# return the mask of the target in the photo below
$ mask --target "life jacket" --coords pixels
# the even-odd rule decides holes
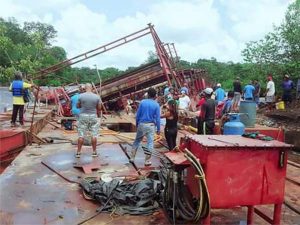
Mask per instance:
[[[24,95],[23,88],[23,81],[21,80],[16,80],[12,82],[12,92],[13,96],[19,97]]]

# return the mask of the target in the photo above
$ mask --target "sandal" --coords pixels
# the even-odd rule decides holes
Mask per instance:
[[[97,152],[93,152],[92,155],[92,157],[98,157],[98,156]]]
[[[80,158],[81,154],[80,152],[77,152],[75,156],[76,158]]]

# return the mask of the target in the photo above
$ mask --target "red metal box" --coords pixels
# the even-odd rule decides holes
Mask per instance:
[[[186,146],[200,161],[205,173],[212,208],[228,208],[236,206],[247,206],[265,204],[278,204],[283,203],[287,161],[287,150],[292,146],[275,140],[271,141],[265,141],[247,138],[235,135],[188,135],[184,141]],[[195,178],[190,174],[193,174],[192,168],[188,168],[188,175],[187,182],[193,194],[197,196],[198,191]]]

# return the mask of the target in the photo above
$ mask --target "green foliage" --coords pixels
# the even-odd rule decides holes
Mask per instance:
[[[268,33],[262,40],[249,42],[245,48],[242,53],[246,62],[255,64],[255,71],[260,74],[265,74],[272,73],[276,81],[281,81],[284,74],[288,74],[294,79],[299,78],[300,64],[300,0],[296,0],[290,4],[286,12],[284,20],[280,26],[274,28],[273,32]]]
[[[31,22],[29,23],[25,22],[23,27],[13,18],[6,20],[0,18],[0,78],[1,83],[6,84],[11,80],[14,72],[17,71],[21,71],[26,74],[32,74],[41,69],[57,63],[62,60],[66,59],[66,53],[62,47],[52,47],[51,44],[56,35],[56,31],[54,30],[53,26],[37,22]]]

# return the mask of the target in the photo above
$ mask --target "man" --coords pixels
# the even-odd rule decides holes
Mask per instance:
[[[234,96],[234,92],[233,91],[229,91],[222,110],[222,115],[230,113],[232,109],[232,100]]]
[[[261,89],[260,84],[256,78],[253,82],[255,88],[254,95],[254,100],[258,106],[259,103],[259,101],[260,93]]]
[[[11,127],[15,127],[16,125],[16,119],[19,112],[19,122],[22,127],[24,124],[24,116],[23,118],[24,110],[24,104],[25,106],[24,98],[25,90],[29,88],[34,85],[24,82],[23,83],[22,77],[22,73],[18,71],[18,72],[15,73],[14,81],[11,84],[9,88],[9,91],[11,91],[13,96],[13,111],[11,119]]]
[[[282,83],[283,94],[282,99],[285,103],[286,106],[287,104],[292,102],[292,93],[291,95],[292,90],[294,87],[293,81],[291,79],[290,81],[289,75],[286,74],[284,77],[284,79]]]
[[[148,153],[145,153],[145,166],[151,166],[151,153],[154,148],[154,140],[155,128],[156,126],[156,131],[159,136],[160,132],[160,109],[159,104],[155,101],[156,95],[156,90],[153,88],[149,88],[148,92],[148,99],[142,100],[137,111],[136,116],[136,123],[137,131],[135,139],[133,144],[130,158],[129,162],[134,162],[135,157],[138,149],[144,136],[148,137],[147,138],[147,147]]]
[[[92,92],[92,86],[89,82],[85,86],[85,88],[86,92],[79,95],[79,97],[77,107],[80,108],[80,112],[78,122],[78,136],[79,134],[78,143],[78,149],[76,154],[76,158],[80,158],[82,146],[84,142],[84,137],[87,137],[87,133],[90,132],[91,134],[91,139],[93,152],[92,155],[94,157],[98,157],[96,149],[97,143],[97,138],[99,130],[100,124],[97,117],[99,117],[99,113],[101,108],[101,104],[100,97]]]
[[[85,92],[84,91],[84,87],[82,86],[80,86],[79,89],[79,93],[77,93],[71,97],[71,109],[72,115],[78,118],[80,113],[80,109],[78,108],[77,107],[78,102],[80,94],[81,93]]]
[[[174,96],[174,92],[175,92],[173,87],[170,87],[168,93],[165,97],[165,99],[166,103],[171,100],[173,100]]]
[[[273,102],[274,102],[275,98],[275,85],[273,81],[272,75],[270,75],[272,74],[268,75],[267,80],[268,80],[266,90],[266,102],[268,105],[268,109],[271,110]]]
[[[238,111],[238,109],[240,102],[242,90],[240,79],[238,76],[235,81],[233,83],[234,98],[233,99],[233,111]]]
[[[197,133],[200,134],[213,134],[213,130],[215,125],[214,119],[215,121],[215,106],[216,108],[215,100],[211,99],[212,93],[213,93],[213,89],[211,88],[207,88],[202,92],[204,92],[206,101],[205,102],[201,107],[201,110],[200,115],[198,121],[198,129]]]
[[[249,84],[248,84],[244,87],[243,94],[245,100],[252,101],[254,100],[254,96],[255,88],[250,81]]]
[[[221,84],[219,83],[218,82],[217,87],[215,91],[215,96],[216,94],[215,99],[217,102],[217,103],[222,102],[225,98],[225,93],[224,89],[221,88]]]
[[[179,104],[178,109],[181,110],[188,110],[190,106],[191,101],[190,100],[189,96],[187,96],[185,91],[183,91],[185,90],[181,91],[181,96],[179,98]]]

